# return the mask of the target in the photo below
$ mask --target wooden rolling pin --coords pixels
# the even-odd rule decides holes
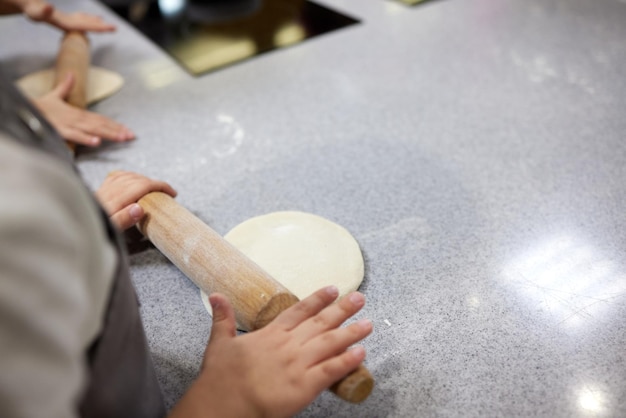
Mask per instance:
[[[57,57],[55,68],[55,77],[54,88],[64,81],[69,73],[72,73],[74,77],[74,82],[71,92],[65,100],[70,104],[76,107],[84,109],[87,107],[87,80],[90,63],[90,50],[89,41],[85,33],[76,31],[70,31],[65,34],[62,40]],[[75,151],[75,144],[67,142],[69,148]]]
[[[297,302],[298,298],[217,233],[168,195],[160,192],[152,192],[138,201],[144,210],[145,216],[138,226],[141,232],[169,259],[200,288],[208,294],[219,292],[225,294],[230,300],[234,308],[238,324],[245,330],[253,330],[261,328],[270,322],[282,311]],[[363,365],[329,388],[342,399],[355,403],[361,402],[368,397],[373,387],[374,381],[368,370]]]

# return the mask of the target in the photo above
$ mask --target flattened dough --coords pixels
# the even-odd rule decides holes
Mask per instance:
[[[224,238],[255,262],[300,299],[303,299],[324,286],[333,285],[337,286],[341,296],[356,290],[362,282],[364,275],[364,262],[358,243],[346,229],[322,217],[308,213],[293,211],[282,211],[255,217],[243,222],[231,230]],[[207,310],[211,313],[207,295],[201,291],[201,298]]]
[[[110,96],[119,90],[122,86],[124,82],[123,78],[117,73],[98,67],[91,66],[87,78],[87,104],[91,104]],[[31,98],[37,98],[42,96],[51,91],[53,87],[55,76],[55,70],[52,68],[32,73],[17,80],[16,84],[21,91],[27,96]]]

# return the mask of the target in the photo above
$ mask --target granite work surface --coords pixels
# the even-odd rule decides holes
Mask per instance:
[[[64,0],[58,6],[99,13],[120,26],[116,34],[92,36],[93,64],[122,73],[127,82],[119,93],[93,108],[130,126],[139,135],[135,142],[82,154],[77,164],[93,188],[113,169],[128,169],[169,181],[179,192],[178,201],[222,234],[252,216],[280,210],[300,210],[321,215],[346,227],[361,245],[367,272],[361,290],[369,300],[357,318],[371,318],[376,330],[363,344],[368,352],[366,364],[377,380],[372,396],[360,405],[349,405],[324,392],[300,417],[533,416],[626,416],[626,1],[618,0],[433,0],[411,8],[398,2],[371,0],[322,2],[359,19],[360,23],[198,78],[186,74],[170,57],[99,3]],[[158,373],[169,407],[180,397],[197,373],[212,321],[202,306],[197,288],[154,248],[132,255],[132,272]],[[59,37],[54,30],[13,17],[0,19],[0,58],[6,71],[17,77],[52,64]]]

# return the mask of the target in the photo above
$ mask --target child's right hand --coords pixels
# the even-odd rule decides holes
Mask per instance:
[[[200,376],[173,411],[171,416],[260,417],[290,417],[308,405],[324,390],[356,368],[364,360],[365,352],[362,347],[347,348],[371,334],[372,324],[367,320],[361,320],[339,329],[341,324],[360,310],[365,302],[363,295],[357,292],[351,293],[333,305],[339,290],[331,286],[320,290],[284,311],[273,321],[262,329],[240,336],[236,336],[234,311],[227,299],[221,293],[209,296],[213,311],[213,325]]]

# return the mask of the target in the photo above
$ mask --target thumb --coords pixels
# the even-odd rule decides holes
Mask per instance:
[[[119,230],[123,231],[129,228],[137,223],[144,215],[143,208],[139,204],[133,203],[112,215],[111,218],[112,223],[116,225]]]
[[[228,299],[223,295],[218,293],[214,293],[209,296],[209,301],[213,311],[213,316],[212,326],[209,343],[215,342],[224,338],[231,338],[236,336],[236,328],[234,310]]]
[[[54,89],[51,94],[53,94],[61,99],[65,99],[70,93],[74,85],[75,79],[73,73],[68,73],[64,79],[64,80],[59,83]]]
[[[24,14],[34,21],[42,21],[47,19],[53,15],[54,11],[54,6],[46,2],[29,2],[23,10]]]

